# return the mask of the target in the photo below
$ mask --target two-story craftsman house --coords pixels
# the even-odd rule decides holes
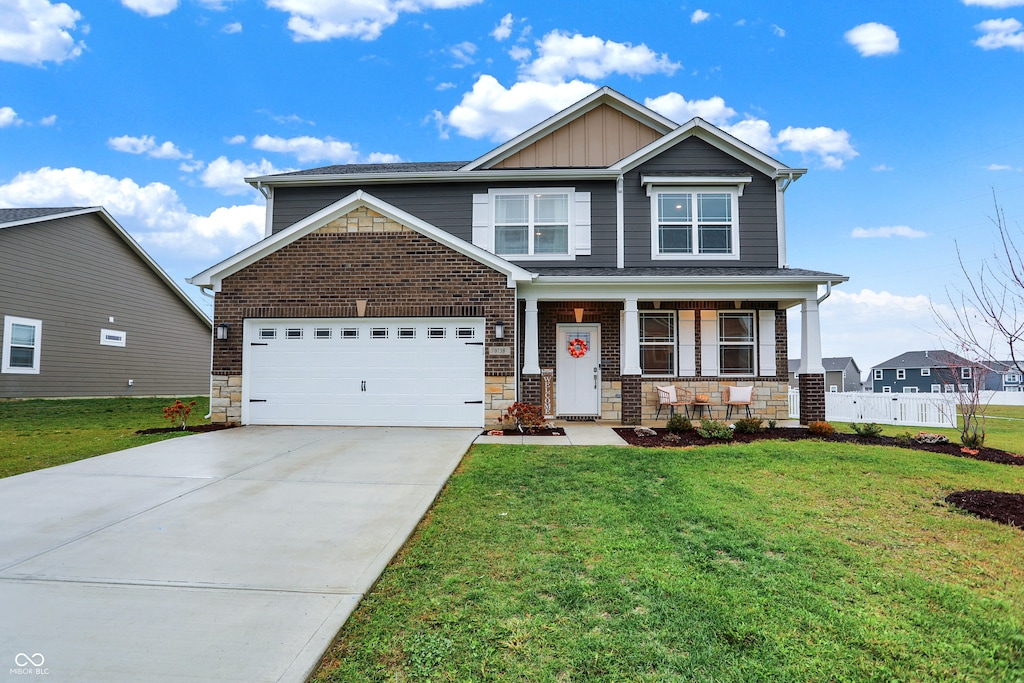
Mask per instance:
[[[726,385],[752,385],[757,416],[787,418],[787,308],[802,307],[801,420],[824,419],[824,380],[818,326],[819,287],[845,282],[844,276],[789,267],[786,258],[785,192],[806,171],[784,165],[697,117],[682,126],[605,87],[474,161],[333,166],[247,179],[267,197],[266,238],[190,279],[192,283],[215,291],[214,419],[251,424],[428,425],[482,426],[493,421],[515,400],[540,403],[547,387],[550,413],[561,417],[614,419],[628,424],[652,418],[657,408],[656,386],[671,383],[709,395],[715,404]]]

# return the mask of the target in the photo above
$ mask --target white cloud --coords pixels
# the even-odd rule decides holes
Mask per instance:
[[[577,80],[566,83],[543,83],[531,81],[517,83],[507,89],[492,76],[484,74],[474,84],[472,90],[464,95],[461,102],[445,117],[438,112],[434,115],[455,128],[460,134],[474,139],[487,138],[498,141],[510,139],[549,116],[585,97],[597,89],[594,85]]]
[[[176,9],[178,5],[178,0],[121,0],[123,6],[140,14],[149,17],[156,17],[168,14]]]
[[[529,59],[533,54],[531,49],[527,47],[518,45],[510,48],[508,51],[509,56],[515,61],[519,62],[523,62]]]
[[[850,142],[850,137],[848,132],[842,129],[838,130],[822,126],[812,128],[788,127],[779,132],[777,137],[780,147],[793,151],[817,156],[824,167],[832,169],[842,169],[846,161],[851,160],[859,155]]]
[[[705,100],[699,100],[687,101],[680,93],[671,92],[659,97],[645,99],[644,105],[674,121],[682,123],[698,116],[717,126],[723,125],[736,116],[736,111],[726,105],[723,97],[715,96]]]
[[[12,107],[5,106],[0,108],[0,128],[22,125],[23,121]]]
[[[597,36],[569,35],[556,30],[545,35],[538,43],[538,57],[532,62],[524,66],[521,80],[535,80],[552,85],[577,76],[592,80],[600,80],[613,73],[633,76],[661,73],[671,75],[682,66],[670,60],[666,54],[658,55],[644,44],[636,45],[603,40]]]
[[[893,168],[884,163],[882,163],[871,168],[872,171],[877,172],[890,172],[894,170]]]
[[[52,4],[49,0],[18,0],[12,4],[9,0],[0,5],[0,60],[29,65],[39,65],[50,60],[57,63],[80,56],[85,46],[84,42],[75,40],[70,33],[82,17],[80,13],[65,3]]]
[[[258,163],[248,163],[238,160],[228,160],[224,155],[207,164],[200,177],[204,186],[214,189],[225,195],[236,195],[254,192],[253,188],[244,181],[245,177],[275,174],[285,172],[292,169],[279,169],[264,158]]]
[[[979,6],[997,9],[1001,9],[1018,6],[1024,6],[1024,0],[962,0],[964,5],[971,6]]]
[[[984,21],[977,25],[976,29],[985,34],[973,43],[984,50],[993,50],[1006,47],[1017,50],[1024,51],[1024,33],[1022,23],[1013,17],[1006,19],[996,19]]]
[[[356,38],[370,41],[378,38],[384,29],[396,22],[401,12],[418,12],[430,9],[452,9],[476,4],[482,0],[266,0],[267,6],[290,14],[287,25],[296,42],[325,41],[337,38]]]
[[[887,25],[874,22],[869,22],[855,27],[844,34],[846,41],[851,45],[864,57],[895,54],[899,52],[899,39],[896,31]]]
[[[499,25],[489,34],[496,40],[500,42],[509,38],[512,32],[513,16],[511,13],[507,13],[500,21]]]
[[[221,31],[226,34],[235,34],[243,32],[243,27],[241,23],[236,21],[228,24],[223,27]]]
[[[1000,164],[990,164],[987,168],[987,170],[992,171],[1002,171],[1013,170],[1012,166]]]
[[[707,20],[711,17],[711,14],[701,9],[696,9],[691,15],[690,20],[692,24],[698,24],[703,22]]]
[[[255,149],[293,155],[299,162],[306,163],[325,161],[337,164],[357,163],[364,160],[351,143],[336,140],[330,137],[322,139],[310,136],[287,138],[265,135],[260,135],[253,138],[252,145]],[[371,162],[395,162],[401,160],[397,155],[373,153],[364,158]]]
[[[460,67],[474,63],[474,56],[477,51],[477,46],[473,43],[469,41],[465,41],[450,47],[446,51],[455,58],[457,62],[456,66]]]
[[[901,237],[913,239],[926,237],[928,233],[905,226],[890,226],[871,228],[864,228],[858,227],[853,229],[851,233],[851,237],[856,238],[882,238]]]
[[[53,114],[40,119],[40,125],[47,127],[55,125],[57,120],[57,115]]]
[[[819,309],[823,355],[827,357],[840,356],[852,356],[864,374],[873,366],[909,350],[921,350],[942,347],[941,332],[933,317],[931,300],[923,294],[909,296],[864,289],[858,292],[847,292],[837,287]],[[800,308],[790,309],[790,358],[800,358]],[[940,310],[947,310],[948,306],[937,305]]]
[[[770,124],[766,120],[749,117],[737,123],[722,126],[723,129],[758,150],[771,155],[778,150],[778,141],[773,137]]]
[[[152,158],[163,159],[186,159],[191,158],[191,154],[184,153],[173,143],[169,141],[157,144],[154,137],[146,135],[139,137],[125,135],[107,139],[108,146],[116,151],[133,154],[144,154]]]
[[[225,142],[232,145],[243,144],[247,142],[247,138],[243,135],[239,134],[226,139]]]
[[[440,91],[444,91],[455,88],[457,87],[455,83],[449,82],[443,82],[438,84],[435,88],[435,90]]]
[[[786,31],[782,28],[777,25],[773,24],[772,23],[771,27],[773,34],[778,37],[782,38],[786,36]]]

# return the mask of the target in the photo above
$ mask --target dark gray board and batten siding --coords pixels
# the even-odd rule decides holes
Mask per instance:
[[[460,182],[375,185],[364,181],[360,183],[305,186],[306,187],[279,186],[274,189],[273,210],[273,232],[282,230],[360,189],[378,198],[468,242],[472,242],[472,220],[473,194],[487,193],[489,189],[510,188],[535,188],[543,185],[536,182],[502,182],[474,183]],[[575,261],[523,261],[524,267],[530,268],[547,266],[616,267],[616,215],[615,182],[610,180],[584,180],[544,183],[554,187],[571,187],[577,192],[591,192],[591,255],[577,257]]]
[[[205,395],[209,390],[210,329],[97,214],[87,214],[0,229],[0,320],[7,315],[42,320],[40,374],[0,374],[0,398],[157,395],[176,396]],[[126,332],[126,347],[100,345],[101,328]]]

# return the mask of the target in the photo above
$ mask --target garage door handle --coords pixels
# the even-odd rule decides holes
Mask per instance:
[[[250,345],[253,346],[267,346],[268,344],[269,343],[257,342],[251,342]]]
[[[267,399],[250,399],[249,401],[250,403],[254,403],[261,402],[259,403],[266,402],[267,402]]]
[[[474,401],[466,401],[463,403],[468,404],[481,404],[484,402],[481,400],[476,400]]]
[[[478,345],[483,346],[484,344],[484,342],[465,342],[465,345]]]

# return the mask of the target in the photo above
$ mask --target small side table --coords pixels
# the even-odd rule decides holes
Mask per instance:
[[[693,402],[686,405],[687,418],[702,418],[705,413],[705,408],[707,411],[707,417],[711,419],[711,403],[703,403]]]

